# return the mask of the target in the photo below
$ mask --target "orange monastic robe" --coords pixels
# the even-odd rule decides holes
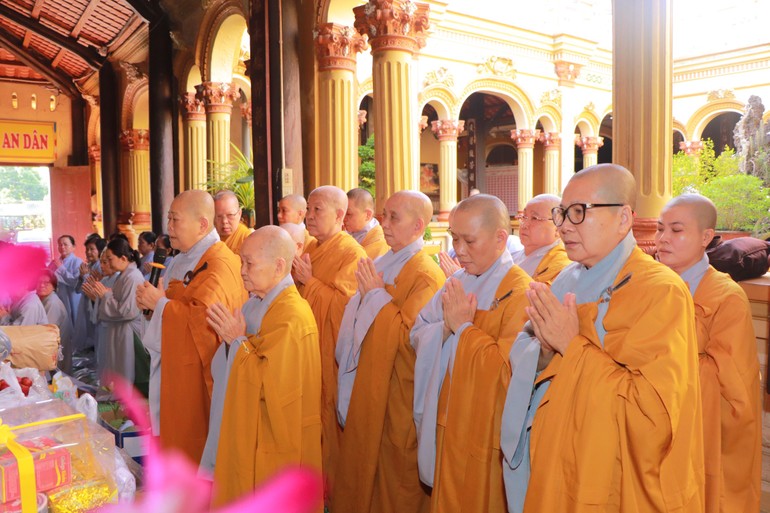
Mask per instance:
[[[394,283],[384,288],[394,299],[380,311],[369,330],[363,342],[345,428],[343,433],[335,477],[334,500],[331,510],[337,513],[381,512],[428,513],[430,501],[430,489],[420,483],[417,465],[417,442],[413,418],[415,353],[410,343],[409,334],[420,311],[442,286],[445,280],[444,274],[429,255],[421,250],[405,264]]]
[[[345,307],[357,288],[355,273],[360,258],[364,258],[366,254],[362,247],[346,232],[340,231],[320,245],[315,239],[305,248],[305,252],[310,255],[313,277],[298,290],[310,305],[318,326],[322,374],[322,406],[321,410],[322,428],[323,470],[327,477],[327,492],[332,490],[331,482],[334,465],[339,447],[340,428],[338,424],[336,412],[337,366],[335,355],[336,342]]]
[[[170,300],[163,309],[161,346],[160,425],[160,439],[164,447],[180,449],[193,461],[199,462],[207,438],[209,413],[213,381],[211,373],[211,362],[220,340],[207,323],[207,307],[219,301],[229,310],[239,309],[248,298],[240,274],[240,260],[223,243],[217,242],[204,253],[194,271],[195,275],[186,287],[179,279],[169,283],[166,295]]]
[[[320,418],[321,380],[320,356],[318,350],[318,330],[310,307],[293,285],[281,291],[268,308],[257,334],[250,336],[238,349],[230,369],[215,470],[215,493],[217,504],[225,504],[250,492],[276,473],[289,466],[306,466],[321,471],[321,422]]]
[[[448,373],[444,378],[438,405],[436,448],[436,464],[431,504],[431,511],[436,513],[469,512],[505,512],[507,508],[502,471],[502,455],[500,447],[502,413],[511,372],[509,354],[513,342],[527,319],[524,308],[529,305],[525,292],[532,280],[522,269],[514,265],[500,283],[495,293],[495,298],[501,298],[511,291],[511,295],[500,302],[499,307],[488,311],[477,310],[472,327],[465,329],[460,337],[451,378]]]
[[[381,225],[377,224],[367,232],[361,243],[361,245],[365,250],[368,257],[373,260],[380,256],[385,254],[390,248],[385,240],[383,230]]]
[[[693,305],[685,283],[672,271],[635,248],[616,277],[616,285],[630,273],[630,281],[612,293],[603,325],[607,332],[602,346],[594,325],[598,310],[598,302],[578,305],[580,329],[563,356],[556,355],[536,381],[552,380],[535,415],[531,433],[531,474],[524,507],[524,513],[654,512],[701,513],[703,509],[703,439],[697,349]]]
[[[729,276],[709,267],[694,294],[704,425],[706,492],[706,513],[735,512],[757,512],[760,508],[760,502],[762,419],[760,373],[750,306],[745,293]]]
[[[223,241],[232,252],[236,255],[240,256],[240,248],[244,241],[253,231],[244,224],[239,222],[237,228],[227,239]]]
[[[551,283],[566,266],[573,262],[568,257],[565,248],[560,242],[547,253],[546,253],[539,264],[533,276],[533,281],[544,283]]]

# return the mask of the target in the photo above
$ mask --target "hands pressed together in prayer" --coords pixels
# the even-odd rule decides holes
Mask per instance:
[[[84,262],[80,265],[79,270],[80,276],[82,277],[90,273],[90,268],[88,264]]]
[[[556,352],[563,355],[572,339],[579,334],[579,322],[575,295],[571,293],[566,294],[563,305],[553,293],[547,284],[535,282],[530,282],[530,289],[525,293],[531,305],[525,308],[535,334],[545,351]]]
[[[361,258],[355,274],[358,284],[358,289],[362,298],[370,291],[376,289],[386,287],[383,278],[383,273],[378,273],[372,259],[368,258]]]
[[[104,286],[101,282],[96,280],[90,275],[83,284],[82,289],[83,293],[92,300],[94,300],[97,298],[102,298],[110,289]]]
[[[157,287],[154,286],[147,281],[146,281],[139,286],[136,291],[136,301],[137,305],[140,309],[144,309],[154,311],[158,301],[165,296],[165,290],[163,284],[163,278],[160,279]]]
[[[292,276],[295,282],[304,286],[312,277],[312,267],[310,257],[308,254],[304,254],[299,257],[294,257],[292,264]]]
[[[451,276],[462,267],[460,265],[458,259],[450,257],[448,253],[441,251],[438,256],[439,260],[439,265],[441,269],[447,277]]]
[[[230,344],[236,339],[246,335],[246,321],[241,309],[237,308],[230,312],[222,303],[216,303],[207,309],[207,322],[217,334],[225,343]]]
[[[461,282],[455,278],[449,278],[446,282],[441,297],[444,315],[444,341],[451,333],[455,333],[464,323],[473,321],[477,308],[477,298],[475,294],[466,294]]]

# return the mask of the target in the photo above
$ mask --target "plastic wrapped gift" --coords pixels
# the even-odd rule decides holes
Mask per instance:
[[[37,493],[42,492],[47,495],[49,511],[53,513],[73,513],[86,512],[117,500],[118,490],[114,440],[112,434],[88,420],[61,401],[55,399],[0,411],[0,498],[5,503],[21,499],[23,513],[34,513],[37,509]]]

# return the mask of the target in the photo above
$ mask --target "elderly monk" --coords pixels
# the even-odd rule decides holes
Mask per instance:
[[[522,214],[516,217],[520,222],[520,239],[523,245],[522,249],[512,254],[514,262],[538,282],[550,283],[570,262],[551,217],[551,210],[559,205],[561,200],[558,196],[547,194],[537,195],[527,203]]]
[[[499,445],[502,408],[511,371],[507,356],[514,338],[525,322],[526,290],[531,278],[514,263],[506,245],[510,229],[509,213],[502,201],[494,196],[479,194],[464,200],[457,206],[450,227],[454,247],[462,269],[456,272],[420,313],[411,333],[411,344],[416,349],[414,418],[417,432],[419,476],[426,485],[432,486],[431,511],[439,512],[482,511],[505,511],[505,501]]]
[[[620,165],[602,164],[587,168],[572,177],[565,189],[561,204],[551,212],[572,264],[563,270],[550,287],[534,282],[528,292],[531,327],[518,337],[509,356],[514,370],[506,400],[502,440],[509,511],[532,513],[575,512],[703,512],[703,441],[693,305],[688,289],[675,273],[637,248],[632,229],[637,191],[633,175]]]
[[[218,335],[207,325],[207,308],[217,302],[224,304],[231,310],[241,307],[247,298],[241,277],[239,259],[221,242],[214,228],[214,201],[210,194],[199,190],[190,190],[180,194],[173,200],[168,213],[168,231],[172,246],[180,251],[170,264],[157,288],[146,281],[136,289],[138,307],[154,311],[141,340],[151,355],[151,370],[149,390],[150,407],[154,433],[159,435],[163,446],[181,449],[192,461],[199,461],[207,438],[212,385],[211,360],[220,342]]]
[[[241,222],[242,210],[237,197],[232,191],[225,190],[219,192],[214,195],[214,203],[215,211],[214,224],[221,241],[237,256],[240,252],[240,247],[247,236],[253,231]]]
[[[420,311],[441,287],[445,279],[441,270],[427,253],[422,251],[424,231],[432,216],[431,200],[422,192],[402,191],[390,196],[385,205],[381,226],[390,251],[373,262],[370,258],[361,259],[356,273],[358,292],[347,305],[338,338],[336,355],[339,366],[338,389],[338,417],[344,428],[337,466],[332,508],[335,513],[378,512],[428,512],[430,504],[430,490],[419,482],[417,466],[416,438],[412,415],[414,392],[414,366],[416,357],[409,340],[409,334]]]
[[[322,407],[321,414],[323,429],[322,445],[323,449],[323,466],[326,477],[326,490],[327,504],[332,490],[334,465],[338,454],[340,431],[336,414],[337,378],[337,365],[335,359],[335,347],[345,307],[356,291],[357,283],[355,273],[360,259],[366,257],[365,251],[349,234],[342,230],[342,224],[347,208],[347,197],[344,191],[334,186],[322,186],[311,192],[308,201],[307,226],[310,233],[315,239],[305,248],[305,254],[293,260],[293,276],[303,297],[309,302],[318,325],[322,372]]]
[[[301,225],[292,223],[283,223],[279,226],[286,231],[295,243],[296,255],[299,258],[304,253],[304,249],[306,237],[306,231]]]
[[[286,467],[299,465],[321,470],[321,367],[318,349],[318,331],[310,306],[298,293],[290,274],[296,247],[288,234],[278,226],[264,226],[248,237],[242,246],[241,257],[243,263],[241,273],[246,288],[260,300],[246,318],[239,309],[234,311],[217,302],[209,311],[209,323],[229,347],[226,357],[230,367],[215,469],[215,503],[224,504],[251,492],[269,478]]]
[[[760,376],[750,305],[743,289],[728,276],[710,266],[705,250],[714,235],[718,211],[709,199],[700,195],[688,194],[670,200],[661,213],[655,239],[658,259],[676,272],[687,284],[694,300],[700,371],[701,395],[704,421],[706,513],[760,511],[762,416]]]
[[[374,259],[384,254],[390,249],[384,237],[382,228],[374,215],[374,201],[371,194],[367,190],[360,188],[354,188],[347,192],[348,206],[344,220],[345,230],[353,236],[365,250],[369,259]]]
[[[280,224],[292,223],[300,225],[305,232],[305,240],[304,245],[306,248],[313,239],[306,227],[304,222],[307,211],[307,201],[301,194],[291,194],[282,198],[278,203],[278,208],[277,217]]]

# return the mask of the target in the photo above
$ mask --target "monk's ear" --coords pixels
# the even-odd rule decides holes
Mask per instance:
[[[374,211],[371,209],[367,208],[365,211],[366,213],[366,217],[367,221],[370,221],[374,216]]]
[[[508,237],[508,233],[503,229],[497,229],[495,233],[495,239],[498,244],[502,244],[504,248],[505,247],[507,243]]]
[[[621,231],[626,232],[633,227],[634,219],[634,213],[629,205],[624,205],[621,209],[620,216],[621,214]]]
[[[715,235],[715,231],[713,228],[709,228],[702,231],[702,247],[705,249],[710,244],[713,239]]]
[[[337,209],[336,212],[336,222],[340,224],[342,224],[343,223],[346,212],[344,209]]]

